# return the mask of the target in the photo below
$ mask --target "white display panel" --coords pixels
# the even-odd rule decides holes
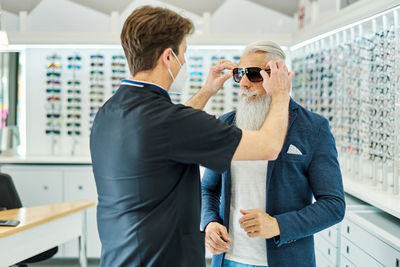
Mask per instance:
[[[129,78],[129,70],[124,58],[116,62],[115,56],[123,57],[122,49],[114,46],[90,47],[77,47],[53,46],[41,47],[26,48],[26,119],[27,156],[77,156],[82,157],[89,156],[89,140],[91,124],[97,110],[93,107],[99,107],[116,91],[122,78]],[[240,46],[189,46],[185,56],[189,74],[185,87],[181,90],[171,89],[170,94],[173,103],[185,103],[205,84],[210,68],[223,58],[238,63],[244,47]],[[229,79],[224,86],[209,102],[205,108],[206,112],[218,116],[235,109],[238,101],[239,85],[234,83],[233,79]],[[102,77],[102,81],[97,81],[97,77]],[[98,59],[97,55],[101,55],[102,59]],[[100,85],[104,88],[99,88],[95,86]],[[117,73],[113,72],[118,69]]]
[[[112,56],[123,55],[122,49],[62,48],[52,47],[54,48],[30,48],[26,50],[26,92],[27,104],[26,109],[27,123],[26,127],[27,137],[27,156],[44,156],[48,155],[65,156],[89,156],[90,121],[94,118],[90,107],[100,105],[112,95],[113,87],[111,85],[120,81],[111,79],[115,76],[112,72]],[[103,71],[103,81],[99,82],[105,87],[97,92],[103,91],[102,101],[100,102],[90,94],[93,81],[90,81],[91,71]],[[57,125],[60,121],[59,134],[46,134],[46,129],[54,129],[46,124],[53,119]],[[46,76],[50,72],[47,65],[52,62],[60,65],[56,72],[62,74],[58,77]],[[92,67],[93,60],[89,57],[93,55],[102,55],[104,58],[102,67]],[[48,99],[50,97],[57,97],[53,102],[56,107],[51,109]],[[79,56],[82,59],[74,63],[67,58]],[[80,127],[68,127],[66,123],[80,123]],[[73,86],[68,84],[69,81],[79,81],[80,85]],[[60,118],[47,118],[48,114],[59,114]],[[79,131],[79,135],[68,135],[68,131]],[[78,63],[79,69],[69,68],[67,66]],[[125,78],[129,76],[125,66],[125,73],[118,76]],[[56,54],[58,58],[54,61],[47,58]],[[72,106],[79,106],[81,110],[67,109]],[[50,80],[56,80],[58,84],[46,84]],[[61,90],[59,92],[45,92],[49,89]],[[68,90],[79,90],[79,93],[69,93]],[[77,98],[81,102],[74,102]]]

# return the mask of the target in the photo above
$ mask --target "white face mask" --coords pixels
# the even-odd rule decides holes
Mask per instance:
[[[174,78],[172,73],[170,69],[168,67],[168,71],[173,81],[173,82],[171,85],[169,92],[178,93],[182,93],[183,90],[187,80],[188,75],[186,63],[182,65],[179,60],[175,53],[172,51],[173,56],[174,56],[181,68],[178,73],[176,77]]]

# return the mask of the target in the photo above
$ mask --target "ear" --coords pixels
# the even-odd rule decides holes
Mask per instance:
[[[160,59],[163,65],[164,66],[168,68],[170,68],[172,57],[171,59],[172,53],[172,48],[168,48],[164,50],[160,57]]]

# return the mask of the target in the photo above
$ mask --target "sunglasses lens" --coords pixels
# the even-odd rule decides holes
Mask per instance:
[[[235,68],[234,70],[233,68],[233,77],[234,81],[238,83],[240,82],[242,77],[241,72],[239,72],[239,68]]]
[[[263,79],[260,73],[261,69],[257,67],[249,67],[251,68],[247,68],[247,74],[246,74],[249,81],[254,82],[259,82],[263,81]]]

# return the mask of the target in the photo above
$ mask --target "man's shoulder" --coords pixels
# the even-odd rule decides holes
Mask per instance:
[[[233,124],[234,120],[235,120],[236,112],[237,111],[233,111],[226,113],[220,116],[218,119],[229,124]]]

